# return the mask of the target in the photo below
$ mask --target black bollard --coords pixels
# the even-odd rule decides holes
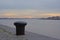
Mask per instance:
[[[28,24],[25,22],[15,22],[14,24],[16,27],[16,35],[24,35],[25,33],[25,26]]]

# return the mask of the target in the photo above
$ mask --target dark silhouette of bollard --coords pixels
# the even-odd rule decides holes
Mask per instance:
[[[15,22],[14,24],[16,27],[16,35],[24,35],[25,33],[25,26],[28,24],[25,22]]]

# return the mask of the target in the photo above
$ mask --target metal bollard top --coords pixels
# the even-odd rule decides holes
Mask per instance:
[[[14,22],[14,25],[27,25],[27,23],[22,21],[21,21]]]

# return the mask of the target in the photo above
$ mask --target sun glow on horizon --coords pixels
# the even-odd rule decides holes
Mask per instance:
[[[60,14],[56,14],[52,13],[53,14],[49,13],[51,14],[40,14],[44,17],[48,17],[53,16],[60,16]]]
[[[39,18],[43,17],[56,16],[60,16],[60,13],[52,12],[47,12],[36,10],[31,11],[33,10],[27,10],[23,11],[25,10],[20,11],[16,11],[12,10],[13,11],[9,11],[3,12],[1,15],[0,13],[0,17],[13,18]]]

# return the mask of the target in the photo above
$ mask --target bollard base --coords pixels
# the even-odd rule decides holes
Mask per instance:
[[[25,27],[21,27],[21,26],[17,28],[16,29],[16,35],[25,35]]]

